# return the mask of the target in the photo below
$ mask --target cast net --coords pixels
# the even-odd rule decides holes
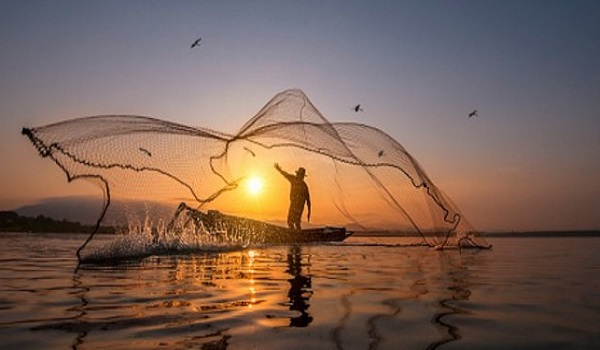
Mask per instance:
[[[105,204],[98,223],[116,224],[124,212],[133,213],[133,203],[128,210],[119,205],[118,213],[111,213],[111,202],[134,203],[145,202],[146,211],[152,208],[150,227],[173,228],[173,222],[166,224],[181,202],[200,211],[216,210],[227,214],[285,226],[289,199],[289,182],[274,169],[274,162],[291,174],[300,166],[306,169],[312,205],[312,216],[309,224],[303,216],[303,228],[312,226],[343,226],[354,232],[395,233],[414,238],[415,242],[431,246],[487,246],[452,202],[431,180],[417,161],[399,142],[378,128],[356,123],[333,123],[327,120],[300,90],[287,90],[275,96],[234,135],[199,127],[191,127],[150,117],[122,115],[84,117],[23,130],[43,157],[49,157],[65,172],[69,181],[80,178],[87,179],[100,185],[104,192]],[[189,220],[178,225],[180,231],[189,225]]]

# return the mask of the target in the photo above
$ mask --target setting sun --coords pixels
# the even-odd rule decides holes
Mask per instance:
[[[256,176],[254,176],[248,179],[246,187],[249,194],[255,196],[259,195],[262,191],[263,187],[263,182],[261,178]]]

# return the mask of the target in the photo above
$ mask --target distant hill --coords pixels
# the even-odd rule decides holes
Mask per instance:
[[[63,219],[59,221],[42,215],[31,217],[22,216],[15,212],[9,211],[0,211],[0,232],[37,232],[66,233],[79,233],[90,232],[95,228],[94,225],[82,225],[81,223],[68,221]],[[104,233],[114,233],[115,229],[111,227],[101,227],[99,232]]]
[[[75,197],[62,197],[45,199],[35,204],[20,207],[12,210],[20,215],[28,217],[35,217],[42,215],[57,220],[65,220],[73,222],[79,222],[85,225],[90,225],[95,224],[101,212],[103,203],[103,198],[83,196]],[[156,202],[147,202],[123,201],[113,200],[103,221],[108,225],[121,225],[125,224],[133,218],[142,220],[146,217],[159,218],[157,217],[168,218],[173,215],[175,208],[173,205],[168,205]]]
[[[12,210],[22,216],[35,217],[41,215],[58,220],[65,220],[87,224],[94,224],[98,218],[102,205],[102,198],[92,197],[64,197],[44,199],[38,203],[24,206]]]

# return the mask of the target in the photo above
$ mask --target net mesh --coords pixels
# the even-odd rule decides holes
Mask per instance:
[[[458,246],[465,242],[469,245],[485,247],[488,243],[475,235],[472,227],[452,202],[431,180],[417,161],[401,144],[379,129],[359,123],[333,123],[327,120],[300,90],[287,90],[276,95],[234,135],[199,127],[191,127],[150,117],[122,115],[84,117],[23,130],[43,157],[49,157],[66,173],[69,180],[83,178],[99,184],[105,195],[105,205],[98,222],[109,218],[111,200],[147,201],[174,210],[182,201],[201,210],[215,210],[258,220],[283,224],[287,215],[289,184],[272,166],[278,162],[285,171],[292,173],[300,166],[306,169],[312,204],[312,215],[310,225],[304,217],[303,227],[313,225],[340,225],[354,231],[400,233],[431,246]]]

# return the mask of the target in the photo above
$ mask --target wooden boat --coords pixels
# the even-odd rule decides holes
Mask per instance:
[[[225,239],[236,240],[242,240],[252,244],[286,244],[320,242],[337,242],[342,241],[352,234],[343,227],[333,227],[329,226],[316,228],[304,229],[300,231],[295,231],[288,228],[256,220],[224,214],[218,211],[212,210],[204,212],[192,208],[181,202],[169,226],[173,225],[175,220],[181,219],[182,214],[186,220],[186,224],[193,224],[195,228],[208,234],[221,236]]]

